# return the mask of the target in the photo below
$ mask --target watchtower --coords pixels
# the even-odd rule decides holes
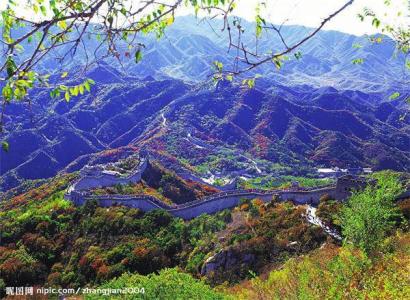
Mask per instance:
[[[344,199],[351,195],[352,191],[357,190],[361,190],[365,188],[369,183],[369,181],[367,178],[360,176],[349,175],[340,176],[337,180],[336,186],[336,190],[335,190],[337,198]]]

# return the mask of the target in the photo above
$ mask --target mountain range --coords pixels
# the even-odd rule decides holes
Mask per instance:
[[[18,185],[28,179],[40,179],[54,176],[59,172],[71,172],[79,170],[86,164],[96,164],[124,157],[144,147],[149,149],[156,157],[173,165],[174,169],[188,170],[202,175],[217,172],[236,171],[254,165],[254,172],[273,173],[311,174],[317,166],[351,167],[356,166],[410,171],[410,120],[406,114],[408,109],[401,99],[389,100],[389,95],[398,90],[402,96],[409,92],[403,76],[403,58],[395,56],[394,45],[385,36],[382,43],[371,43],[368,37],[358,37],[332,31],[323,31],[301,48],[302,58],[286,61],[282,69],[278,70],[272,65],[263,66],[256,71],[262,75],[252,90],[235,82],[221,81],[216,85],[208,78],[212,72],[212,61],[219,60],[229,67],[233,60],[233,55],[227,53],[226,38],[216,36],[212,29],[190,17],[182,17],[166,34],[164,39],[157,41],[150,37],[141,38],[146,47],[143,53],[143,59],[138,65],[132,60],[125,60],[122,67],[113,60],[101,61],[87,70],[86,76],[97,82],[90,93],[68,101],[51,99],[48,89],[40,88],[30,91],[31,107],[21,103],[9,104],[5,115],[9,152],[0,154],[1,188],[5,191]],[[297,26],[289,26],[284,28],[284,35],[295,40],[304,35],[309,29]],[[71,75],[85,60],[81,55],[66,65]],[[261,39],[260,49],[277,44],[279,40]],[[46,60],[40,68],[50,71],[52,63]],[[363,65],[352,64],[352,59],[364,58]],[[68,85],[76,82],[76,77],[65,79]]]

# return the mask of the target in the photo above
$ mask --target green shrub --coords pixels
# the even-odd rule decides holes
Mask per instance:
[[[144,293],[138,294],[121,295],[117,296],[111,295],[109,299],[171,299],[179,299],[216,300],[225,298],[223,295],[213,290],[203,282],[195,279],[188,274],[182,272],[175,268],[171,269],[165,269],[159,272],[159,274],[151,274],[146,276],[142,276],[137,274],[125,274],[120,277],[109,282],[100,287],[101,289],[108,288],[114,289],[133,288],[137,288],[144,289]],[[107,299],[107,296],[85,295],[85,299]]]
[[[381,241],[391,232],[395,225],[400,214],[399,210],[394,201],[399,194],[402,193],[402,186],[397,177],[388,172],[384,172],[377,175],[376,179],[377,181],[374,185],[370,184],[362,191],[355,191],[341,211],[341,220],[342,232],[347,242],[352,243],[363,250],[368,253],[376,250],[380,250]]]

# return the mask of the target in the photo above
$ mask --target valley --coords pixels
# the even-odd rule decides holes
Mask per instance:
[[[227,86],[218,90],[195,91],[193,98],[190,86],[175,80],[157,82],[139,82],[134,90],[128,88],[127,94],[108,101],[102,100],[101,105],[89,119],[87,109],[90,99],[75,103],[75,107],[49,118],[41,128],[16,130],[10,133],[10,144],[29,143],[30,147],[2,154],[2,188],[8,189],[17,185],[23,179],[39,179],[56,175],[60,171],[76,171],[93,161],[111,161],[133,153],[132,147],[148,147],[177,168],[195,169],[206,176],[207,172],[202,166],[212,167],[212,172],[220,172],[225,168],[231,172],[247,169],[254,175],[272,173],[279,175],[303,175],[314,174],[318,166],[347,168],[353,166],[370,167],[375,170],[390,169],[404,171],[409,170],[408,135],[409,121],[398,122],[402,110],[386,103],[374,108],[368,106],[365,111],[351,108],[357,100],[344,99],[333,104],[316,104],[300,103],[298,99],[310,95],[313,101],[332,96],[317,94],[312,91],[293,96],[267,95],[257,89],[249,91],[242,91],[236,87]],[[146,100],[135,100],[134,95],[142,95],[148,91],[152,92],[166,85],[167,90]],[[103,99],[111,94],[103,89],[95,95]],[[167,111],[166,118],[167,127],[162,126],[164,121],[161,111]],[[74,104],[59,103],[56,107],[68,107]],[[128,108],[126,102],[132,100],[137,103]],[[68,147],[71,143],[77,147]],[[239,151],[243,156],[237,157]]]

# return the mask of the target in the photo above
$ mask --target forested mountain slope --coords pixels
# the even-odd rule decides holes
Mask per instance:
[[[158,42],[145,36],[146,51],[140,64],[124,59],[124,69],[113,60],[101,61],[82,76],[92,78],[96,83],[90,94],[75,97],[69,101],[51,99],[48,89],[35,89],[30,93],[31,105],[13,103],[7,107],[5,116],[6,136],[11,151],[2,154],[0,159],[1,189],[6,190],[19,184],[24,180],[50,177],[65,169],[73,172],[92,160],[104,162],[99,158],[114,155],[125,156],[144,145],[178,159],[185,159],[194,167],[204,163],[203,154],[219,155],[222,150],[242,151],[270,163],[292,168],[294,173],[305,173],[304,169],[319,166],[364,166],[382,169],[409,170],[409,119],[403,99],[389,100],[389,95],[394,91],[406,91],[401,74],[403,66],[401,57],[393,58],[394,48],[387,38],[381,43],[370,43],[368,39],[330,31],[321,32],[301,49],[302,59],[289,58],[281,70],[265,67],[258,71],[262,76],[257,82],[255,89],[251,90],[223,81],[215,87],[209,78],[214,60],[223,61],[228,67],[232,60],[226,52],[226,40],[217,37],[211,29],[203,24],[196,26],[193,18],[183,17],[167,33],[167,37]],[[65,66],[72,75],[83,62],[82,52]],[[301,35],[309,29],[289,25],[284,32],[291,37]],[[198,147],[192,139],[187,139],[188,133],[212,145],[206,149]],[[78,81],[73,75],[61,80],[59,72],[51,77],[51,81],[65,81],[68,85]],[[41,67],[48,70],[55,65],[46,59]],[[364,65],[352,64],[353,58],[364,58]]]

